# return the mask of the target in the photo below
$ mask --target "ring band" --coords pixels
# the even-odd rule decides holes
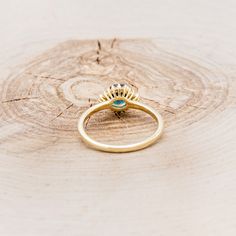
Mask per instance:
[[[83,113],[78,122],[78,130],[84,142],[93,148],[101,151],[112,152],[129,152],[139,150],[145,148],[149,146],[158,140],[163,132],[164,124],[162,117],[159,113],[152,108],[138,101],[140,97],[135,93],[133,89],[127,85],[123,84],[114,84],[100,96],[99,103],[91,107]],[[150,136],[142,141],[136,143],[124,145],[111,145],[102,143],[92,139],[85,131],[85,125],[89,118],[95,113],[106,109],[110,109],[114,111],[120,113],[118,112],[124,111],[128,109],[134,109],[141,110],[150,115],[157,123],[157,128],[155,132]]]

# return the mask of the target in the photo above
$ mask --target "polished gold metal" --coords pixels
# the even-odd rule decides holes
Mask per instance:
[[[139,101],[139,95],[129,86],[125,84],[114,84],[109,88],[101,95],[99,99],[99,103],[91,107],[83,113],[78,122],[78,130],[84,142],[93,148],[99,150],[109,152],[129,152],[139,150],[145,148],[149,146],[159,139],[163,131],[164,123],[162,118],[160,114],[152,108],[140,102]],[[131,108],[141,110],[149,114],[157,123],[157,128],[155,132],[150,136],[144,140],[133,144],[123,145],[111,145],[98,142],[89,137],[85,130],[85,124],[92,115],[97,112],[106,109],[110,109],[116,112],[121,112]]]

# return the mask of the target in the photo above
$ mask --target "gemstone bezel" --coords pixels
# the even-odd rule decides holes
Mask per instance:
[[[102,95],[100,95],[99,102],[101,102],[110,101],[109,105],[113,111],[123,111],[127,109],[128,109],[130,100],[131,101],[134,102],[139,100],[139,96],[134,90],[132,87],[126,84],[122,83],[114,83],[116,84],[112,84],[107,90],[106,89]]]

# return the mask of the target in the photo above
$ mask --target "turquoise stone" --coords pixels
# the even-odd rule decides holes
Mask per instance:
[[[118,108],[124,108],[126,106],[126,102],[123,100],[115,100],[112,105],[113,107]]]

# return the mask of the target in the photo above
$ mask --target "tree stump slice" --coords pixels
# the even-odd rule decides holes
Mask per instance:
[[[63,42],[16,67],[11,69],[6,77],[2,77],[0,81],[1,104],[0,109],[0,142],[1,152],[0,159],[1,235],[137,235],[235,235],[236,229],[235,184],[236,150],[234,146],[236,135],[235,109],[236,101],[235,93],[236,87],[232,75],[232,68],[223,70],[221,65],[207,60],[199,54],[190,55],[183,49],[169,50],[160,39],[108,39],[106,40],[72,40]],[[158,143],[144,150],[132,153],[116,154],[100,152],[89,148],[81,141],[77,129],[77,122],[82,112],[96,103],[99,95],[106,88],[116,82],[130,84],[140,95],[143,102],[158,110],[165,120],[164,134]],[[111,111],[100,112],[91,118],[87,127],[88,132],[94,139],[111,144],[121,144],[139,141],[154,131],[155,124],[150,117],[139,111],[128,110],[123,116],[118,117]]]

